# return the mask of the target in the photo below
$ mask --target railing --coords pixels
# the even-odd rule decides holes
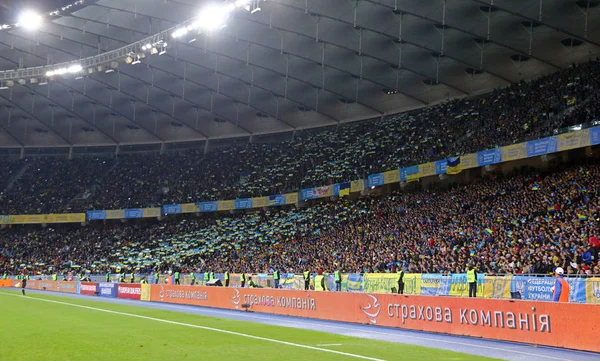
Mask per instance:
[[[479,274],[477,282],[477,297],[500,299],[520,299],[548,301],[552,300],[555,277],[540,274],[526,275],[489,275]],[[441,275],[437,274],[404,274],[404,294],[411,295],[444,296],[469,297],[469,290],[466,274]],[[393,273],[367,273],[363,274],[343,274],[339,286],[340,292],[392,293],[398,291],[398,275]],[[600,275],[566,275],[565,278],[570,286],[570,302],[600,304]],[[281,274],[278,288],[293,290],[304,290],[306,285],[302,274]],[[271,274],[246,274],[245,288],[249,286],[250,278],[260,288],[275,288],[276,282]],[[140,283],[143,278],[148,283],[175,284],[174,275],[162,274],[156,283],[153,275],[135,275],[134,283]],[[338,288],[333,274],[325,274],[326,289],[334,291]],[[106,275],[90,275],[82,278],[91,282],[106,282]],[[231,274],[229,287],[241,287],[240,274]],[[180,275],[180,285],[191,285],[192,281],[190,273]],[[193,285],[205,285],[203,273],[197,273]],[[115,283],[120,281],[120,276],[112,273],[109,277],[109,282]],[[315,289],[315,273],[310,276],[310,289]],[[52,276],[45,275],[32,277],[41,280],[51,280]],[[128,273],[123,279],[124,283],[132,283]],[[225,284],[224,274],[216,274],[215,278],[220,279]],[[65,276],[66,279],[78,280],[78,278]],[[57,280],[64,280],[61,274]]]

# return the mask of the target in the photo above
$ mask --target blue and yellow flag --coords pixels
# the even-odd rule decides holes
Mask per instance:
[[[446,174],[453,175],[458,174],[462,172],[462,168],[461,161],[460,157],[453,157],[447,159],[447,165]]]
[[[345,183],[340,183],[339,190],[339,197],[348,196],[350,193],[350,183],[348,182],[343,182]]]

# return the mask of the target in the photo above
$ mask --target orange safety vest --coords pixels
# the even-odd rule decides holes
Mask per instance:
[[[558,278],[558,280],[561,284],[562,288],[561,289],[561,293],[559,297],[559,301],[557,302],[569,302],[570,285],[568,283],[564,278]]]

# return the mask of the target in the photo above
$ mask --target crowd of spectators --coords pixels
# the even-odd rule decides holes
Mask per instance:
[[[25,267],[32,271],[44,273],[76,265],[95,273],[125,269],[141,271],[180,269],[221,272],[269,272],[275,269],[292,273],[318,270],[352,272],[385,272],[399,266],[410,272],[437,273],[462,273],[469,264],[488,274],[547,274],[560,265],[569,274],[600,274],[598,233],[600,221],[600,164],[589,164],[544,172],[529,170],[508,176],[491,173],[487,179],[469,185],[455,185],[445,189],[421,189],[350,199],[330,200],[302,208],[279,208],[234,214],[219,214],[127,223],[93,223],[85,227],[72,225],[50,228],[35,226],[18,226],[0,231],[0,272],[14,273]]]
[[[304,188],[364,178],[370,174],[549,135],[556,128],[595,120],[599,112],[598,93],[600,78],[600,62],[590,61],[529,82],[522,82],[478,97],[460,99],[383,119],[345,124],[338,127],[299,132],[294,139],[267,143],[243,143],[215,149],[205,155],[203,150],[190,150],[183,153],[122,155],[117,158],[31,159],[8,163],[0,171],[0,183],[5,185],[23,165],[30,164],[14,185],[0,196],[0,214],[40,213],[147,207],[170,203],[180,203],[270,195],[294,191]]]

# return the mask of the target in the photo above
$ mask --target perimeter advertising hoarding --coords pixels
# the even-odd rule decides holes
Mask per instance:
[[[141,284],[127,284],[121,283],[119,284],[118,285],[118,293],[117,291],[118,298],[125,298],[129,299],[140,300],[141,298]]]
[[[0,287],[12,287],[13,283],[13,282],[14,281],[6,279],[8,280],[0,280]]]
[[[32,280],[28,280],[26,286],[27,289],[32,289],[50,291],[68,293],[77,293],[77,282],[59,281],[48,281]],[[20,280],[13,280],[14,284],[20,283]]]
[[[80,294],[89,295],[95,295],[98,291],[97,287],[97,283],[87,282],[82,282],[80,283],[79,292]]]
[[[97,287],[98,293],[99,291],[99,296],[104,297],[116,298],[118,294],[118,287],[117,289],[118,284],[114,283],[108,283],[104,282],[102,283],[98,283]]]
[[[249,304],[252,311],[258,312],[391,327],[484,338],[600,352],[600,343],[595,335],[600,334],[600,308],[595,305],[503,300],[475,299],[470,298],[414,296],[383,294],[351,293],[232,288],[151,285],[150,301],[211,307],[235,310],[241,310],[243,304]],[[579,332],[582,324],[588,325],[585,333]]]

